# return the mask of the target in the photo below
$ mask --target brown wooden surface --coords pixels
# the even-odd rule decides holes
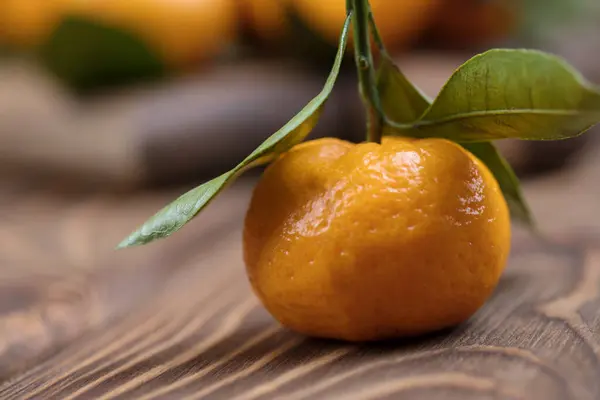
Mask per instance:
[[[552,242],[537,240],[516,229],[509,266],[494,296],[474,318],[456,329],[421,338],[366,345],[354,345],[306,338],[280,328],[263,309],[249,290],[241,259],[240,228],[252,181],[247,179],[232,187],[184,232],[154,246],[123,252],[112,252],[112,248],[125,233],[173,196],[173,192],[138,194],[126,197],[86,194],[36,184],[4,183],[0,192],[0,331],[0,399],[93,399],[97,398],[144,399],[321,399],[449,398],[454,399],[600,399],[600,190],[597,185],[600,167],[594,150],[579,162],[578,168],[527,184],[527,191],[543,229],[551,234]]]

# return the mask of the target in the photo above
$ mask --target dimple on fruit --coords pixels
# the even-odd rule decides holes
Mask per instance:
[[[351,340],[369,340],[419,334],[451,326],[466,320],[484,303],[496,285],[504,267],[510,246],[510,226],[508,209],[495,179],[482,163],[458,145],[445,140],[384,138],[382,144],[369,143],[355,145],[335,139],[324,139],[301,144],[282,156],[269,167],[256,187],[246,219],[244,233],[244,255],[250,282],[270,313],[284,325],[308,335]]]

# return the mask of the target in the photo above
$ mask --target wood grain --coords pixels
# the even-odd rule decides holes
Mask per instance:
[[[241,260],[241,223],[252,181],[242,181],[227,192],[180,235],[147,248],[115,253],[111,249],[120,237],[173,194],[141,194],[122,197],[22,187],[0,192],[2,211],[10,204],[10,213],[0,214],[0,255],[3,265],[0,276],[0,374],[6,378],[0,385],[1,399],[331,399],[392,399],[396,398],[457,399],[600,399],[600,217],[587,213],[586,229],[578,231],[573,216],[569,232],[560,228],[564,223],[549,224],[553,239],[540,241],[516,229],[510,263],[492,299],[470,321],[456,328],[425,337],[365,345],[350,344],[306,338],[281,328],[264,310],[250,291]],[[582,185],[597,174],[596,166],[572,180],[571,195],[587,201],[579,206],[588,211],[597,207],[598,193]],[[527,190],[542,215],[544,203],[560,202],[556,184],[540,182]]]

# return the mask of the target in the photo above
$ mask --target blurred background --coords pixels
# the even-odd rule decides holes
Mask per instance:
[[[228,262],[241,267],[238,232],[253,181],[260,171],[253,171],[211,205],[185,233],[144,249],[115,253],[112,248],[132,229],[186,189],[235,165],[304,106],[321,88],[331,66],[344,15],[344,0],[0,0],[0,376],[126,311],[145,294],[154,294],[179,265]],[[474,54],[493,47],[526,47],[546,50],[563,56],[593,82],[600,83],[600,2],[596,0],[371,0],[373,10],[387,45],[407,75],[433,97],[454,69]],[[599,144],[597,129],[579,138],[557,142],[501,141],[500,147],[525,182],[525,191],[543,231],[563,235],[569,232],[600,233]],[[358,95],[351,50],[323,117],[311,137],[336,136],[355,141],[364,139],[364,115]],[[212,244],[226,232],[234,232],[228,259],[208,257]]]
[[[318,91],[329,70],[344,15],[344,0],[88,0],[0,0],[0,171],[44,179],[58,179],[103,190],[125,190],[200,180],[230,167],[281,126]],[[600,4],[594,0],[372,0],[372,6],[386,43],[408,75],[432,97],[456,67],[475,53],[493,47],[519,47],[540,48],[564,56],[593,81],[600,82]],[[349,57],[326,114],[314,134],[361,140],[364,135],[352,61]],[[520,174],[548,171],[565,165],[583,145],[585,138],[555,143],[502,143],[503,149]]]

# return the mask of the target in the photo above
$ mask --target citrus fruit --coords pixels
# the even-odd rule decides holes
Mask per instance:
[[[286,36],[288,27],[286,12],[284,2],[288,0],[245,0],[241,3],[244,8],[244,13],[248,21],[248,25],[251,31],[259,38],[268,42],[273,42],[281,40]]]
[[[15,47],[34,47],[44,42],[62,20],[69,15],[79,16],[119,29],[125,30],[137,36],[162,56],[167,65],[178,67],[185,67],[199,60],[209,59],[217,54],[234,39],[238,21],[236,7],[236,0],[188,0],[182,1],[156,0],[3,0],[0,3],[0,42]]]
[[[519,8],[517,0],[490,1],[466,0],[446,0],[439,8],[428,35],[437,43],[444,47],[461,49],[488,45],[496,41],[506,38],[514,29],[518,21]]]
[[[0,43],[11,47],[24,48],[36,46],[46,38],[59,21],[64,0],[59,1],[55,0],[2,0],[0,3]]]
[[[236,0],[187,0],[183,1],[159,0],[89,0],[84,2],[74,2],[72,8],[77,15],[89,17],[97,22],[103,22],[113,27],[126,30],[136,35],[162,56],[167,65],[178,67],[185,67],[199,60],[209,59],[221,51],[234,37],[237,25]]]
[[[412,41],[427,27],[430,20],[433,16],[440,0],[370,0],[371,7],[381,35],[387,46],[391,48],[401,48],[406,46]],[[345,18],[346,0],[338,0],[319,1],[313,0],[285,0],[291,3],[299,18],[303,21],[313,30],[331,43],[337,43]]]
[[[370,143],[356,144],[329,138],[307,142],[297,146],[269,166],[254,191],[244,226],[244,258],[252,287],[270,313],[285,326],[306,335],[355,341],[375,340],[424,333],[452,326],[466,320],[482,306],[494,289],[504,268],[510,245],[510,221],[506,203],[497,183],[487,167],[457,144],[441,139],[384,138],[382,144]]]

